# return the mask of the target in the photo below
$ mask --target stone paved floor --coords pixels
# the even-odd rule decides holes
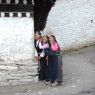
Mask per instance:
[[[80,51],[75,51],[67,53],[63,55],[64,67],[64,85],[63,85],[59,87],[50,87],[45,85],[44,83],[40,82],[36,83],[32,83],[25,85],[10,86],[4,87],[0,87],[0,95],[95,95],[95,46],[91,46],[83,49],[78,50]]]
[[[35,79],[35,77],[37,73],[37,64],[32,62],[31,60],[25,60],[27,61],[14,62],[10,62],[0,61],[0,86],[14,85],[21,84],[28,84],[32,82],[36,82],[37,80],[37,76]]]

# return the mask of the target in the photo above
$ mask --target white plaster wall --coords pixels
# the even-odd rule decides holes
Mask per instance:
[[[57,0],[55,7],[53,7],[50,13],[48,18],[47,25],[44,31],[45,33],[46,34],[53,33],[57,38],[60,45],[62,49],[67,50],[76,49],[81,48],[81,47],[90,45],[95,44],[95,0]],[[91,23],[91,20],[93,20],[93,23]]]
[[[34,47],[32,43],[33,43],[33,37],[34,33],[33,28],[34,30],[33,23],[33,19],[31,18],[2,18],[4,17],[0,18],[0,60],[12,61],[16,61],[30,59],[33,57],[34,52],[33,47]]]

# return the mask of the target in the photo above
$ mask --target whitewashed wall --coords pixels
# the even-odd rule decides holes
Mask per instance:
[[[16,61],[30,59],[32,58],[34,51],[33,52],[33,47],[34,47],[32,43],[33,43],[33,37],[34,33],[33,28],[34,30],[33,23],[33,19],[31,18],[2,18],[4,17],[0,18],[0,60],[12,61]]]
[[[49,15],[46,28],[45,27],[44,33],[47,34],[52,32],[57,38],[60,45],[62,49],[66,50],[75,49],[85,46],[92,45],[90,44],[95,44],[95,1],[93,0],[57,0],[56,4],[52,9]],[[34,56],[33,43],[33,19],[29,18],[0,18],[0,59],[3,60],[3,59],[8,61],[9,60],[21,60],[30,59]]]
[[[67,50],[76,49],[81,48],[81,47],[90,45],[95,44],[95,0],[57,0],[55,7],[53,7],[49,15],[46,28],[44,31],[46,32],[46,34],[52,33],[57,37],[58,41],[59,42],[62,49]]]
[[[34,22],[32,18],[15,18],[9,17],[11,18],[6,18],[2,17],[1,19],[0,17],[0,86],[12,85],[23,84],[28,84],[33,82],[37,82],[37,77],[34,76],[37,74],[37,67],[32,59],[33,58],[34,58],[34,27],[33,22]]]

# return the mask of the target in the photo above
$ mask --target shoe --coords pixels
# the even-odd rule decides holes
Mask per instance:
[[[62,82],[57,82],[57,86],[64,85],[64,83]]]
[[[53,83],[51,83],[51,87],[53,87],[57,86],[57,83],[55,82]]]
[[[45,84],[48,85],[51,83],[47,81],[46,80]]]

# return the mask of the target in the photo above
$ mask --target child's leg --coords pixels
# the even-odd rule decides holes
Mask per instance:
[[[46,77],[46,81],[49,82],[51,79],[51,63],[52,59],[51,61],[51,56],[48,56],[48,64],[46,64],[46,74],[45,72]]]
[[[40,66],[39,77],[41,81],[45,80],[45,66],[46,62],[45,64],[45,58],[41,58],[40,61]]]
[[[58,72],[58,61],[56,56],[53,57],[52,68],[52,75],[51,82],[53,83],[57,80]]]
[[[58,84],[64,83],[63,82],[63,61],[61,56],[59,56],[58,59],[58,76],[57,80]]]

